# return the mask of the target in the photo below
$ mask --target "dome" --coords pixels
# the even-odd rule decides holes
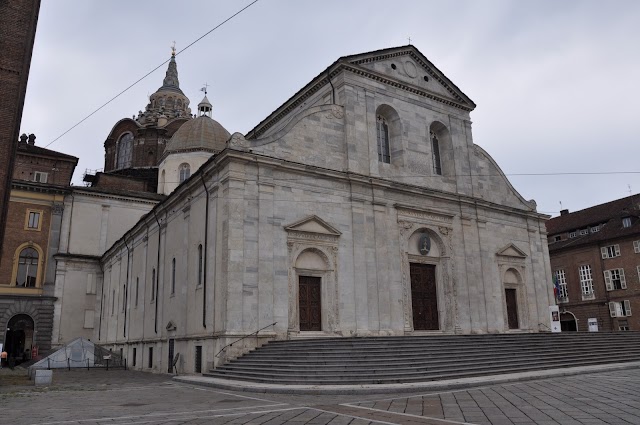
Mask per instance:
[[[226,147],[226,143],[231,135],[223,126],[208,116],[204,115],[184,123],[176,132],[167,144],[164,153],[165,158],[169,154],[178,152],[199,151],[208,151],[214,153],[220,152]]]

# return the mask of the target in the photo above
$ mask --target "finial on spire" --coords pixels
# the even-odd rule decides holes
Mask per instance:
[[[176,43],[174,40],[171,47],[172,52],[172,56],[175,57],[176,53],[176,50],[175,45],[176,47]]]
[[[204,86],[200,89],[205,93],[205,97],[207,95],[208,91],[208,89],[207,91],[209,85],[206,82],[202,85]]]

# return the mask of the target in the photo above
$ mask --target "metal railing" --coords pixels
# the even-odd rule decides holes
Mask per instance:
[[[261,331],[269,327],[273,326],[277,324],[277,322],[275,322],[262,328],[248,335],[242,337],[237,340],[230,343],[223,347],[215,356],[217,358],[224,351],[229,347],[234,345],[236,343],[254,335],[258,336],[256,335]]]

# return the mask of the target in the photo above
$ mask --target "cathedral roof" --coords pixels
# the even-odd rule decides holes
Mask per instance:
[[[214,153],[221,151],[226,147],[226,142],[231,136],[229,132],[218,122],[206,115],[202,115],[183,124],[176,132],[167,144],[163,156],[166,156],[171,153],[194,151],[208,151]]]

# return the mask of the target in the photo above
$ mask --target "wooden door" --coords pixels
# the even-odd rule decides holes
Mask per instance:
[[[414,330],[439,330],[439,323],[437,301],[437,293],[435,273],[435,266],[423,264],[410,263],[410,273],[412,297],[413,322]]]
[[[321,281],[320,277],[299,276],[299,305],[300,331],[321,331]]]
[[[518,329],[519,327],[518,317],[517,298],[516,289],[505,289],[506,305],[507,309],[508,325],[509,329]]]

